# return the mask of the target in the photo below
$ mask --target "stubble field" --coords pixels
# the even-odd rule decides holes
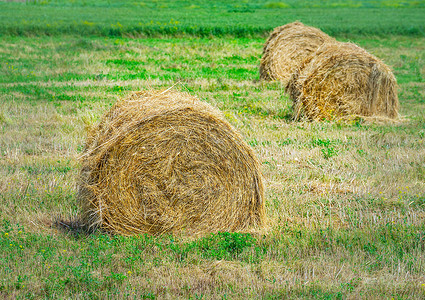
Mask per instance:
[[[393,69],[399,83],[400,121],[386,124],[366,122],[360,119],[351,123],[291,121],[291,102],[278,82],[260,82],[258,68],[265,37],[238,38],[231,36],[202,38],[193,36],[138,39],[125,37],[60,35],[48,36],[28,36],[5,35],[0,37],[0,295],[6,298],[190,298],[194,299],[225,298],[299,298],[342,299],[373,298],[422,299],[425,295],[425,37],[392,35],[385,36],[363,35],[337,36],[338,40],[355,42],[383,60]],[[170,88],[187,91],[221,110],[228,121],[241,132],[260,159],[266,187],[268,226],[259,233],[219,233],[201,237],[175,236],[153,236],[120,237],[98,232],[87,234],[78,229],[79,210],[75,196],[79,167],[78,158],[84,148],[86,132],[116,100],[134,90]]]

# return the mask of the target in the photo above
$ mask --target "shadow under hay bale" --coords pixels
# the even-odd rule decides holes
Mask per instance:
[[[263,50],[263,55],[260,64],[260,79],[267,80],[278,80],[286,84],[290,78],[292,74],[301,63],[305,59],[311,55],[325,42],[334,42],[335,40],[317,28],[306,26],[299,22],[296,22],[275,28],[265,43]]]
[[[138,92],[115,104],[109,112],[104,115],[99,125],[89,133],[85,152],[82,157],[82,168],[78,197],[84,213],[83,219],[88,226],[102,228],[113,233],[127,235],[142,233],[156,234],[182,232],[190,234],[199,234],[208,232],[249,230],[262,226],[265,218],[263,185],[259,164],[252,150],[224,119],[218,110],[185,93],[165,91],[161,92]]]
[[[303,116],[310,120],[331,120],[344,118],[351,119],[358,117],[372,117],[384,119],[394,119],[398,117],[398,109],[397,82],[391,70],[380,60],[363,49],[351,43],[332,43],[321,46],[314,55],[305,60],[293,75],[286,87],[286,91],[294,102],[294,119],[298,120]]]

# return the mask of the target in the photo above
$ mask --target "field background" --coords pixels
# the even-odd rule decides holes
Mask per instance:
[[[317,1],[313,0],[289,0],[282,2],[275,1],[251,0],[207,1],[203,0],[189,1],[172,1],[168,0],[136,1],[99,0],[95,1],[77,0],[66,1],[60,0],[37,0],[23,1],[19,3],[3,3],[0,7],[0,33],[19,35],[46,34],[70,34],[146,37],[170,35],[220,36],[231,35],[241,37],[267,34],[274,27],[297,20],[319,27],[330,35],[355,34],[384,34],[424,35],[425,1],[383,0],[350,0],[346,1],[338,0]]]
[[[422,299],[425,295],[425,1],[244,1],[55,1],[0,2],[0,298],[65,298],[210,299],[267,298],[361,299]],[[78,157],[83,149],[86,132],[116,100],[132,91],[172,87],[177,90],[187,91],[221,109],[226,119],[239,130],[258,155],[263,167],[269,225],[262,233],[219,233],[197,238],[185,236],[143,236],[124,238],[98,232],[88,235],[79,230],[75,186],[79,170]],[[271,28],[296,20],[318,27],[341,41],[352,41],[385,61],[393,70],[399,84],[401,121],[393,124],[368,123],[358,120],[352,123],[324,122],[291,122],[291,103],[279,82],[259,82],[258,68],[265,40]]]

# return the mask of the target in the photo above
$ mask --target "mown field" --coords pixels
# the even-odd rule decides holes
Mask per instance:
[[[73,298],[202,299],[219,298],[228,299],[251,298],[280,299],[288,298],[341,299],[424,299],[425,293],[425,41],[423,28],[424,1],[325,1],[317,8],[311,7],[316,1],[261,2],[255,1],[218,3],[199,1],[175,2],[167,1],[139,2],[137,11],[130,2],[89,2],[37,1],[29,2],[0,3],[0,171],[0,298]],[[116,100],[135,90],[170,88],[186,91],[219,108],[227,119],[254,149],[262,164],[266,188],[266,207],[269,219],[267,229],[253,233],[219,233],[196,238],[188,236],[111,236],[101,232],[87,234],[78,227],[79,210],[75,196],[79,165],[78,158],[84,147],[86,132]],[[393,69],[399,83],[400,121],[390,124],[370,123],[359,120],[352,122],[291,122],[291,102],[278,82],[259,82],[258,66],[267,31],[271,28],[296,19],[318,26],[342,41],[353,41],[385,61]],[[129,28],[136,26],[137,12],[153,13],[145,20],[162,22],[171,18],[184,24],[173,32],[162,32],[160,27],[139,28],[136,36],[126,32],[110,32],[108,26],[117,22]],[[72,28],[69,32],[64,30],[50,31],[45,23],[36,28],[22,25],[21,19],[37,20],[39,15],[64,20],[58,28]],[[118,17],[99,15],[97,20],[88,20],[83,13],[97,7],[129,13],[128,25]],[[237,19],[250,12],[227,12],[236,4],[253,10],[260,18]],[[73,28],[70,20],[94,22],[99,30],[93,32],[82,27]],[[182,7],[200,12],[213,11],[217,18],[190,16]],[[194,23],[217,30],[205,33],[186,31]],[[246,23],[259,31],[237,32]],[[20,11],[12,17],[6,10]],[[376,16],[373,23],[366,19],[372,15]],[[392,19],[383,18],[388,11]]]

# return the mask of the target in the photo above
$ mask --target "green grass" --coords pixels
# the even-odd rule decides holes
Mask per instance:
[[[49,35],[72,34],[82,35],[147,37],[192,35],[199,36],[233,36],[240,37],[263,36],[275,27],[297,20],[319,28],[332,35],[358,35],[371,34],[384,36],[390,34],[415,35],[423,36],[425,32],[423,17],[425,13],[425,1],[402,1],[396,0],[386,1],[341,1],[337,0],[321,1],[299,1],[291,0],[282,2],[264,1],[173,1],[167,0],[153,1],[29,1],[0,3],[0,35]]]
[[[233,291],[230,295],[242,295],[235,292],[239,284],[237,278],[217,284],[215,276],[226,276],[226,272],[242,269],[241,279],[260,281],[269,294],[291,297],[315,297],[334,298],[337,294],[341,299],[351,295],[360,286],[365,284],[362,273],[373,273],[384,269],[395,271],[402,266],[404,271],[413,274],[423,274],[425,267],[423,260],[413,253],[422,253],[425,240],[425,227],[388,224],[367,230],[353,229],[347,230],[292,228],[287,226],[279,229],[272,235],[257,238],[247,234],[233,233],[222,233],[187,242],[168,236],[110,237],[106,235],[80,235],[66,237],[29,233],[18,226],[14,227],[5,222],[0,233],[0,247],[3,267],[0,292],[14,291],[26,298],[88,297],[92,298],[117,297],[142,297],[154,298],[169,295],[185,297],[216,297],[222,295],[222,290]],[[405,287],[403,281],[394,285],[383,282],[377,284],[376,289],[387,289],[384,294],[388,297],[408,298],[415,295],[414,285]],[[337,282],[325,284],[313,278],[315,265],[318,278],[327,269],[318,262],[330,263],[331,257],[336,257],[343,267],[329,270]],[[313,282],[306,286],[301,281],[289,282],[289,277],[297,277],[301,273],[307,273]],[[163,287],[156,279],[169,276],[176,277]],[[254,289],[247,293],[252,297],[263,295]],[[347,277],[342,272],[344,265],[351,266],[343,271],[355,273]],[[190,268],[194,271],[188,274],[178,272]],[[358,295],[367,296],[372,290],[366,290]],[[279,269],[285,269],[286,280]],[[26,262],[20,267],[18,262]]]

